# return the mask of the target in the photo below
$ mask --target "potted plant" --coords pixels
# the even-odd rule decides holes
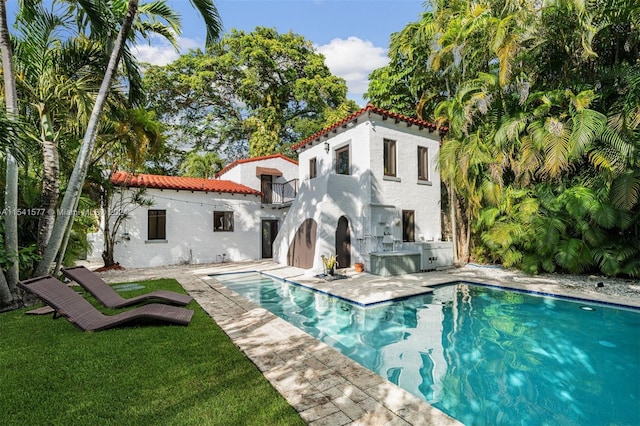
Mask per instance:
[[[356,262],[355,264],[354,262],[354,268],[355,272],[359,273],[364,271],[364,263],[360,262]]]
[[[338,266],[337,258],[338,257],[334,255],[330,255],[327,257],[323,255],[321,256],[325,270],[325,274],[333,276],[335,272],[335,267]]]

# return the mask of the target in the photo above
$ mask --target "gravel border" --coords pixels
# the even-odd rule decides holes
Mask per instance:
[[[616,297],[636,305],[640,305],[640,280],[628,278],[616,278],[597,275],[576,275],[553,273],[547,273],[535,275],[528,275],[518,270],[506,269],[499,266],[489,265],[468,264],[454,269],[459,273],[467,272],[498,281],[531,281],[559,285],[580,293],[592,298],[604,295]]]

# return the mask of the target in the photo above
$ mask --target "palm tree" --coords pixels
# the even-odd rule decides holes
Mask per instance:
[[[13,118],[7,117],[4,111],[0,110],[0,135],[4,136],[0,141],[0,147],[10,154],[16,162],[24,163],[24,156],[20,150],[19,142],[23,139],[20,134],[23,123],[18,122]],[[15,306],[19,301],[15,286],[10,286],[4,273],[0,268],[0,308],[11,307]],[[6,254],[15,255],[18,251],[8,251],[6,246],[0,248]],[[11,212],[5,202],[3,215],[6,218]],[[3,232],[0,232],[0,245],[4,244]],[[0,230],[4,224],[0,223]],[[13,260],[7,256],[8,260]]]
[[[41,147],[43,162],[41,206],[44,213],[39,216],[37,252],[41,254],[47,245],[53,227],[58,201],[60,182],[60,171],[58,145],[64,140],[75,140],[88,121],[94,94],[99,84],[98,73],[103,63],[100,46],[83,36],[73,37],[64,41],[59,40],[58,32],[68,26],[70,15],[59,16],[40,8],[38,13],[28,19],[24,15],[18,18],[20,26],[20,35],[16,40],[15,65],[21,77],[18,83],[18,91],[21,95],[23,115],[33,123],[32,139]]]
[[[60,184],[60,174],[58,144],[75,147],[75,141],[84,130],[90,114],[94,96],[100,85],[99,75],[104,65],[103,41],[96,36],[89,38],[81,34],[61,40],[60,33],[70,31],[75,20],[71,9],[53,12],[34,4],[32,12],[19,14],[15,56],[16,67],[20,76],[18,88],[25,115],[32,115],[35,129],[32,133],[35,142],[42,147],[43,162],[41,206],[43,213],[39,216],[37,252],[42,253],[48,242],[54,223]],[[175,29],[179,23],[174,12],[161,5],[143,5],[140,12],[150,19],[135,21],[136,30],[145,35],[154,32],[168,37],[170,41],[175,42]],[[130,88],[140,86],[133,81],[139,80],[134,61],[129,61]],[[113,109],[127,108],[127,100],[121,96],[112,96],[111,102],[117,102]],[[169,26],[160,25],[159,19],[167,20]]]
[[[16,214],[8,214],[4,216],[5,222],[5,243],[6,251],[10,257],[10,264],[7,271],[6,280],[3,272],[0,281],[0,306],[10,306],[18,299],[17,284],[19,277],[19,267],[17,255],[18,251],[18,227]],[[6,0],[0,0],[0,52],[2,56],[3,75],[5,91],[6,112],[9,119],[14,119],[18,111],[18,103],[11,42],[8,27],[6,7]],[[18,164],[11,152],[7,151],[6,156],[5,206],[9,213],[17,212],[18,204]]]
[[[95,144],[100,117],[108,96],[113,78],[116,73],[121,54],[124,49],[126,41],[130,34],[138,8],[138,0],[130,0],[124,19],[114,45],[106,72],[92,112],[68,186],[61,204],[62,214],[57,217],[49,243],[36,270],[36,275],[43,275],[48,273],[61,246],[70,217],[66,212],[73,212],[79,199]],[[208,15],[203,15],[207,25],[208,41],[212,42],[219,35],[220,24],[215,7],[211,0],[192,0],[192,4],[199,10]]]
[[[190,152],[180,166],[181,171],[184,176],[203,178],[209,179],[214,178],[216,173],[222,169],[224,162],[215,152],[208,152],[203,155],[201,155],[196,152]]]
[[[36,270],[36,275],[44,275],[48,273],[61,246],[71,216],[76,208],[88,169],[91,155],[93,151],[102,110],[107,100],[109,93],[112,79],[116,72],[121,52],[133,23],[138,7],[138,1],[130,0],[128,9],[114,45],[113,51],[95,103],[92,112],[71,177],[60,208],[61,214],[56,217],[49,244],[43,254],[42,259]]]

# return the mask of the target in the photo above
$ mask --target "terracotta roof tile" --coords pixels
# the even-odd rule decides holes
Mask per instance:
[[[227,180],[220,180],[186,177],[180,177],[156,175],[144,174],[132,174],[122,171],[118,171],[112,175],[111,180],[114,185],[124,185],[130,187],[142,187],[159,189],[190,190],[191,191],[216,192],[255,195],[260,195],[260,192],[246,186]]]
[[[300,142],[292,146],[292,151],[301,148],[337,128],[343,126],[355,119],[368,112],[372,112],[380,115],[409,123],[415,125],[428,128],[434,130],[440,130],[441,133],[447,132],[449,128],[442,126],[438,127],[437,125],[426,121],[410,117],[379,108],[369,103],[367,106],[356,112],[348,116],[344,119],[314,134]]]
[[[298,166],[298,162],[282,154],[278,153],[264,156],[247,158],[234,161],[226,166],[215,175],[218,177],[225,173],[237,165],[252,162],[269,159],[276,158],[280,158],[284,160],[288,161]]]

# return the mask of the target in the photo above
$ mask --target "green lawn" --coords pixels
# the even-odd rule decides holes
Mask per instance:
[[[93,333],[82,332],[63,318],[52,320],[50,316],[28,316],[21,310],[0,314],[0,418],[3,425],[51,424],[56,425],[125,425],[130,424],[165,425],[291,425],[304,424],[300,417],[272,387],[256,368],[194,301],[188,306],[196,312],[190,326],[145,325],[121,328]],[[126,297],[157,289],[184,291],[175,280],[165,279],[144,282],[145,290],[122,293]],[[102,309],[106,314],[118,311]]]

